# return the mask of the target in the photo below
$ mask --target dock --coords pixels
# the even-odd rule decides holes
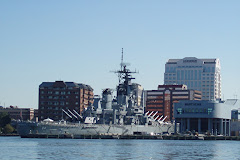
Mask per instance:
[[[188,136],[184,135],[106,135],[108,134],[102,135],[79,135],[63,134],[59,135],[45,134],[29,134],[20,138],[47,138],[66,139],[143,139],[162,140],[234,140],[238,141],[240,140],[240,136],[200,136],[202,137],[187,135]]]

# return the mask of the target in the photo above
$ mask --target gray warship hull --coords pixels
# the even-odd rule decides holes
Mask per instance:
[[[19,135],[23,138],[33,137],[50,136],[60,137],[69,136],[73,138],[76,137],[83,136],[87,136],[92,135],[90,136],[105,135],[110,135],[114,136],[115,135],[119,136],[130,135],[157,135],[170,134],[174,133],[174,125],[172,124],[164,124],[155,126],[153,125],[120,125],[92,124],[82,124],[76,123],[68,124],[48,123],[26,122],[20,122],[18,125],[18,131]]]

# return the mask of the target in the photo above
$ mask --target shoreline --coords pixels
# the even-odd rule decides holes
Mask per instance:
[[[0,136],[21,136],[18,134],[0,134]]]
[[[21,136],[21,138],[34,138],[57,139],[126,139],[134,139],[159,140],[231,140],[240,141],[240,136],[194,136],[176,135],[163,135],[165,136],[157,135],[79,135],[63,134],[59,135],[41,134],[28,134],[30,135]]]
[[[30,134],[25,136],[21,136],[18,134],[0,134],[0,137],[14,137],[19,136],[22,138],[33,138],[58,139],[126,139],[133,139],[158,140],[231,140],[240,141],[240,136],[195,136],[177,135],[163,135],[165,136],[157,135],[72,135],[68,134],[60,135],[56,135],[38,134]]]

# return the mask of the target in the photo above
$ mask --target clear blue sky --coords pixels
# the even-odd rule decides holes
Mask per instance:
[[[240,44],[240,0],[225,1],[217,0],[171,0],[123,0],[119,1],[105,0],[73,0],[69,1],[63,0],[40,1],[22,0],[0,0],[0,101],[0,105],[38,108],[38,87],[43,82],[59,80],[72,81],[91,85],[95,94],[100,94],[103,88],[116,88],[117,76],[109,71],[119,69],[121,54],[121,48],[124,48],[124,61],[131,63],[131,68],[139,70],[136,81],[146,89],[156,89],[158,84],[163,84],[164,70],[165,64],[168,59],[189,57],[206,58],[219,58],[222,66],[222,92],[224,99],[233,98],[236,94],[240,99]]]

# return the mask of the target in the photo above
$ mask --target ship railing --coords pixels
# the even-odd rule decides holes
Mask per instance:
[[[60,121],[54,121],[49,123],[49,122],[40,121],[39,123],[42,124],[54,125],[52,126],[57,125],[62,125],[60,126],[69,125],[74,125],[74,126],[82,124],[80,122],[76,123],[76,122]]]

